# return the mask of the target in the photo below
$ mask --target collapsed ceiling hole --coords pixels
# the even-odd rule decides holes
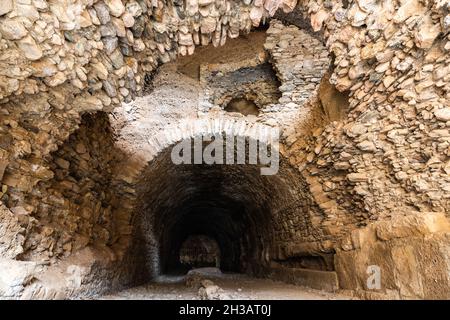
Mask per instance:
[[[249,66],[240,68],[236,70],[227,70],[227,67],[221,68],[217,67],[212,71],[204,71],[203,75],[210,91],[209,101],[214,105],[222,106],[227,111],[239,112],[246,115],[251,114],[258,115],[258,110],[268,105],[277,103],[281,96],[279,89],[281,85],[270,63],[265,63],[254,66]],[[239,110],[245,110],[245,113]]]
[[[228,112],[237,112],[247,116],[248,115],[256,115],[256,117],[259,113],[259,110],[256,104],[252,101],[245,98],[233,98],[227,105],[224,110]]]

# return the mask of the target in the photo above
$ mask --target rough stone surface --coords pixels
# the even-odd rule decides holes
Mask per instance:
[[[271,267],[309,268],[338,273],[340,289],[351,290],[366,298],[448,298],[448,231],[445,222],[450,211],[450,131],[449,124],[450,74],[449,2],[443,1],[331,1],[241,1],[231,4],[225,1],[187,1],[185,7],[166,1],[5,1],[0,8],[0,254],[8,272],[1,272],[1,295],[10,298],[22,296],[36,298],[78,297],[98,293],[131,281],[117,275],[133,275],[131,249],[137,240],[133,213],[145,208],[161,213],[173,194],[188,196],[173,185],[151,204],[138,202],[140,196],[153,194],[143,179],[154,179],[154,186],[164,186],[171,174],[180,173],[164,166],[168,148],[182,138],[226,128],[248,138],[262,125],[281,127],[282,180],[269,183],[252,178],[251,171],[228,171],[230,186],[235,186],[234,176],[246,177],[251,183],[241,185],[240,192],[255,196],[245,203],[230,189],[225,189],[261,219],[260,225],[248,229],[262,237],[249,236],[248,244],[256,255],[241,268],[256,275]],[[198,68],[199,81],[160,82],[157,86],[179,85],[184,109],[158,110],[135,107],[132,101],[151,91],[151,80],[161,65],[194,53],[201,46],[211,45],[220,51],[228,40],[242,36],[269,19],[276,13],[296,25],[287,26],[272,19],[262,55],[231,63],[210,62]],[[244,79],[249,79],[262,64],[270,64],[275,72],[276,81],[265,72],[260,80],[243,82],[241,95],[254,100],[260,111],[257,117],[227,114],[223,108],[236,89],[230,85],[234,72],[248,67]],[[367,265],[376,263],[389,272],[382,291],[373,292],[364,287]],[[201,175],[190,172],[180,175],[202,184]],[[150,258],[142,257],[148,270],[159,272]],[[152,159],[166,171],[166,175],[146,164]],[[136,135],[136,122],[152,136]],[[30,268],[38,261],[43,272],[35,275]],[[439,227],[428,220],[438,214]],[[64,281],[56,281],[55,274],[63,274]],[[255,226],[249,214],[247,226]],[[338,262],[330,263],[334,254]]]

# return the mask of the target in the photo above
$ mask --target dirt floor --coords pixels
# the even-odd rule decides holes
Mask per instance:
[[[216,276],[208,276],[207,278],[212,280],[221,290],[221,299],[225,300],[232,299],[259,300],[348,300],[353,298],[333,293],[329,293],[266,279],[253,278],[242,274],[221,274]],[[162,276],[153,282],[148,284],[132,288],[111,294],[99,297],[98,299],[119,300],[133,299],[134,300],[198,300],[202,298],[197,287],[190,285],[186,285],[186,279],[190,275],[186,276]]]

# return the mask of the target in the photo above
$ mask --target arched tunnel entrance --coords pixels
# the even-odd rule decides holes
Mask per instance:
[[[187,239],[201,234],[217,243],[220,254],[220,268],[222,272],[245,273],[255,275],[261,274],[274,264],[280,264],[287,257],[280,257],[279,250],[293,241],[302,242],[313,241],[323,237],[319,228],[313,226],[323,219],[320,209],[315,204],[299,171],[291,166],[286,159],[281,158],[277,175],[261,175],[261,165],[245,164],[174,164],[171,158],[172,145],[153,159],[140,176],[137,188],[137,196],[139,204],[133,222],[133,248],[131,252],[131,258],[135,267],[136,281],[143,282],[162,274],[180,274],[190,270],[181,261],[180,256],[183,245]]]

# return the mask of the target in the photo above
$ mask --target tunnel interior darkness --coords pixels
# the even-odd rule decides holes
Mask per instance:
[[[259,165],[240,165],[172,164],[170,146],[150,162],[140,178],[137,188],[138,209],[133,220],[133,232],[132,263],[137,276],[136,281],[146,281],[158,275],[183,272],[187,271],[180,262],[180,251],[183,244],[189,237],[201,234],[215,240],[220,250],[220,267],[223,272],[238,272],[254,274],[262,267],[271,265],[273,250],[278,245],[288,244],[294,242],[312,241],[321,236],[319,231],[310,224],[314,216],[320,216],[320,212],[310,196],[306,183],[299,172],[288,164],[281,156],[278,174],[262,176]]]
[[[259,110],[256,104],[251,100],[249,100],[245,98],[233,98],[227,105],[224,110],[228,112],[238,112],[244,115],[253,115],[257,116],[259,114]]]

